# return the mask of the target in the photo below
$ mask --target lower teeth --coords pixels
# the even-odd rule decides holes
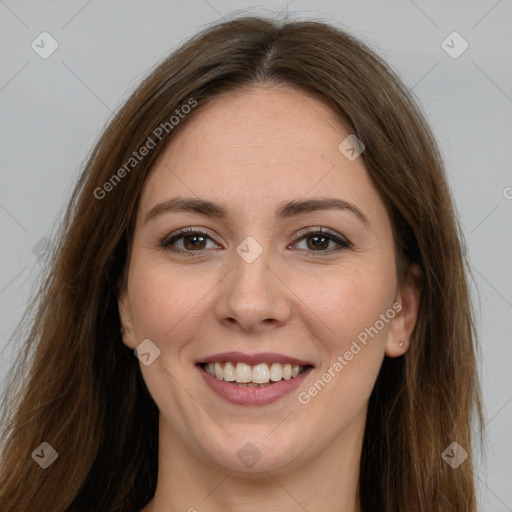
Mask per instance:
[[[269,383],[262,384],[250,382],[251,383],[241,383],[234,381],[230,382],[233,384],[235,384],[240,386],[251,387],[261,387],[266,386],[272,383],[274,382],[272,381],[267,382]]]

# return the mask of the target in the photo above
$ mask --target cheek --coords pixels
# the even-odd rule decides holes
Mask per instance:
[[[310,400],[320,406],[328,404],[332,411],[338,413],[340,418],[356,417],[368,400],[383,361],[389,321],[393,318],[393,310],[386,316],[392,306],[394,294],[394,281],[392,277],[388,279],[382,267],[375,263],[362,265],[360,259],[357,265],[349,265],[320,280],[304,280],[299,294],[305,298],[304,302],[311,306],[309,331],[315,335],[319,349],[322,353],[322,365],[301,396],[301,404]]]
[[[338,397],[336,401],[345,412],[351,406],[357,410],[369,397],[383,361],[389,323],[394,316],[392,308],[394,293],[394,279],[385,280],[380,270],[373,272],[368,268],[363,272],[354,271],[350,277],[340,282],[337,290],[331,290],[332,302],[326,316],[330,321],[332,334],[327,343],[330,353],[328,370],[330,375],[335,374],[339,378],[333,378],[334,384],[332,390]]]
[[[361,260],[354,264],[348,263],[341,268],[334,269],[330,272],[323,272],[316,275],[302,276],[294,288],[304,304],[303,312],[301,316],[309,318],[311,323],[310,328],[313,333],[318,333],[318,337],[324,346],[334,357],[348,349],[352,341],[357,339],[358,335],[370,327],[391,307],[394,295],[394,284],[393,275],[388,273],[378,264],[370,263],[362,264]],[[379,329],[384,338],[387,331],[387,323],[384,328]]]
[[[149,338],[160,344],[171,337],[177,340],[181,339],[175,336],[175,331],[195,318],[200,307],[202,297],[206,292],[207,283],[181,276],[170,268],[163,265],[145,264],[142,260],[133,262],[132,270],[129,280],[129,286],[132,310],[136,333],[138,338]]]

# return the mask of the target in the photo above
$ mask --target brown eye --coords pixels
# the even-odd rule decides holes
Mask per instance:
[[[206,238],[204,236],[195,234],[193,235],[187,234],[182,237],[183,239],[183,245],[188,249],[204,249],[205,247],[205,242]]]
[[[298,247],[302,249],[312,252],[323,253],[329,253],[338,251],[350,247],[350,243],[339,235],[330,231],[325,231],[321,229],[308,232],[303,234],[299,240],[297,241],[295,245],[304,241],[306,246],[305,248]]]
[[[161,246],[166,249],[178,252],[198,252],[212,247],[207,246],[209,240],[214,244],[214,248],[218,248],[218,247],[207,233],[192,229],[187,229],[171,235],[161,242]]]
[[[311,248],[312,250],[323,249],[327,249],[331,240],[328,237],[315,235],[316,236],[308,236],[306,239],[312,243],[308,243],[308,248]]]

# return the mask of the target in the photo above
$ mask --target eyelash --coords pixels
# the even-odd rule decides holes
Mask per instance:
[[[307,238],[313,236],[320,236],[325,238],[338,244],[338,248],[327,250],[318,250],[320,251],[307,250],[314,256],[329,254],[334,252],[338,252],[351,247],[351,244],[347,240],[333,232],[320,227],[309,231],[302,231],[298,233],[298,237],[294,244]],[[202,249],[195,251],[172,248],[170,246],[185,235],[189,234],[198,235],[214,241],[209,234],[199,229],[191,228],[185,228],[164,238],[160,245],[166,250],[167,250],[179,253],[185,253],[191,256],[197,256],[202,254],[206,249]]]

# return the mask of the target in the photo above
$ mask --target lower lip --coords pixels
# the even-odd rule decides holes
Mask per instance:
[[[219,396],[232,404],[250,406],[257,406],[269,404],[277,401],[296,390],[303,382],[312,369],[310,366],[296,377],[276,382],[267,386],[242,386],[218,379],[205,371],[200,366],[196,366],[210,388]]]

